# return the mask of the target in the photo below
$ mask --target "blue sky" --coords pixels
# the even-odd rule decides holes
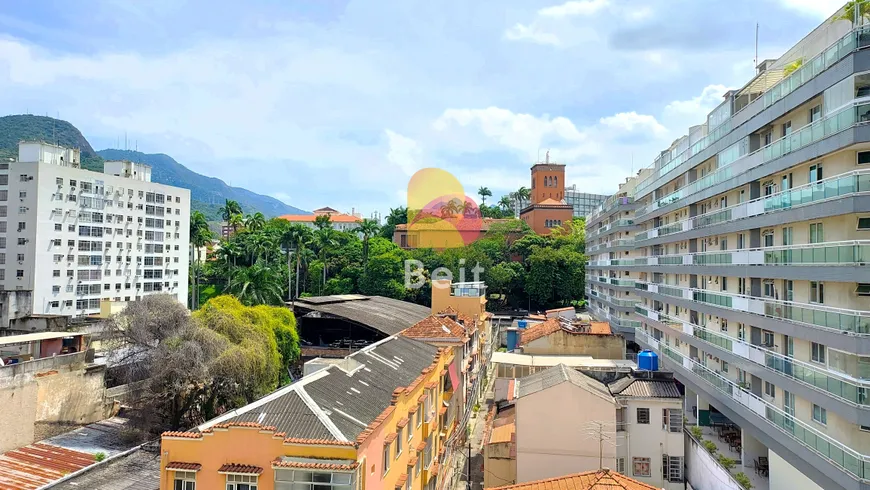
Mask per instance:
[[[76,0],[0,0],[0,112],[58,115],[78,126],[96,149],[116,146],[126,133],[141,151],[168,154],[191,169],[310,210],[327,205],[343,210],[382,211],[405,203],[407,180],[420,167],[441,167],[456,174],[469,195],[485,184],[497,196],[529,183],[529,166],[549,147],[552,159],[567,164],[567,181],[588,192],[611,193],[634,170],[650,164],[655,156],[717,105],[726,89],[741,87],[753,74],[755,23],[760,23],[760,58],[777,58],[846,2],[835,0],[572,0],[401,0],[207,0]]]

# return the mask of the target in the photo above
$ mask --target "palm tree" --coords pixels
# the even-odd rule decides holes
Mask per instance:
[[[314,240],[318,249],[320,258],[323,263],[323,271],[322,288],[325,288],[325,285],[327,277],[327,255],[329,250],[338,246],[338,244],[335,238],[335,231],[330,227],[326,228],[322,228],[315,231]]]
[[[322,215],[315,216],[314,224],[316,228],[320,230],[325,229],[332,229],[332,225],[330,216],[326,214]]]
[[[369,219],[363,219],[359,226],[353,231],[355,231],[363,236],[363,256],[362,256],[364,271],[367,267],[368,263],[368,252],[369,238],[378,234],[380,230],[380,227],[376,221]]]
[[[266,220],[264,215],[260,212],[257,212],[252,215],[248,215],[245,220],[245,227],[251,231],[258,231],[262,230],[265,226]]]
[[[503,210],[507,211],[511,209],[512,205],[512,200],[510,196],[506,195],[501,197],[498,203],[498,206],[502,208]]]
[[[486,202],[486,198],[492,196],[492,193],[488,187],[480,187],[477,192],[479,196],[480,194],[481,200],[481,206],[485,206]]]
[[[191,309],[197,309],[199,300],[198,291],[199,280],[198,275],[202,268],[201,265],[202,259],[201,254],[201,250],[209,244],[213,238],[213,234],[209,228],[206,218],[202,212],[198,211],[194,211],[191,215],[190,220],[189,238],[191,244],[194,248],[196,261],[200,266],[192,269],[194,273],[193,282],[193,293],[191,303]]]
[[[234,234],[237,232],[239,227],[243,226],[244,222],[241,213],[237,214],[232,214],[227,222],[228,226],[231,226]]]
[[[241,217],[242,211],[240,204],[236,201],[232,200],[225,200],[225,205],[219,209],[222,219],[226,222],[228,226],[232,226],[234,233],[236,232],[238,227],[241,223],[239,220],[234,220],[233,217],[236,216]]]
[[[257,263],[249,267],[240,267],[234,271],[224,291],[236,296],[244,305],[273,304],[280,304],[282,300],[281,279],[275,269],[262,264]]]
[[[281,240],[287,251],[288,277],[288,293],[289,299],[298,298],[299,294],[299,277],[301,261],[303,256],[303,251],[310,242],[312,237],[311,230],[304,225],[297,223],[289,226],[282,235]],[[291,262],[291,252],[295,252],[296,260],[295,274],[296,282],[296,286],[295,297],[292,293],[290,278]]]
[[[521,201],[530,199],[530,189],[527,188],[523,186],[516,191],[516,197]]]

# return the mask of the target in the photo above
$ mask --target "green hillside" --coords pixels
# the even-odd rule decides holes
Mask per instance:
[[[41,140],[67,147],[78,147],[81,151],[82,166],[88,170],[102,171],[104,159],[115,160],[127,160],[149,164],[152,168],[152,180],[155,182],[190,189],[192,199],[191,209],[202,211],[210,222],[220,220],[219,207],[228,199],[238,201],[245,213],[261,212],[268,217],[290,214],[307,214],[307,212],[284,203],[271,197],[258,194],[242,188],[228,186],[223,180],[195,173],[166,154],[148,154],[127,150],[108,149],[97,152],[77,128],[68,122],[48,117],[28,115],[0,116],[0,159],[16,158],[18,143],[22,140]]]

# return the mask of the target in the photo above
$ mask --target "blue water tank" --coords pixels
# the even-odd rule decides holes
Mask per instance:
[[[509,352],[513,351],[517,348],[519,336],[519,330],[514,328],[510,328],[506,330],[507,338],[506,343],[507,351]]]
[[[658,356],[655,352],[648,350],[642,350],[637,356],[637,362],[639,370],[657,371],[659,366],[658,361]]]
[[[525,320],[518,320],[517,324],[518,328],[523,329],[525,329],[527,326],[527,321]]]

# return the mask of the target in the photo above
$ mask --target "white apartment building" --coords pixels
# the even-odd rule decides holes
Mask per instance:
[[[187,304],[188,285],[190,194],[189,190],[151,182],[151,169],[147,165],[121,161],[105,162],[104,173],[81,169],[79,151],[40,142],[21,142],[19,146],[18,162],[0,162],[0,290],[32,290],[32,313],[81,316],[100,312],[100,301],[128,302],[136,300],[147,294],[164,293],[175,295],[181,303]]]
[[[755,76],[739,89],[726,92],[722,104],[659,155],[629,194],[632,223],[618,223],[621,201],[608,201],[587,223],[590,283],[610,278],[634,278],[632,323],[637,343],[660,354],[661,363],[685,386],[687,417],[701,426],[732,423],[739,429],[738,471],[753,473],[756,465],[769,465],[756,487],[779,490],[870,489],[870,48],[870,28],[831,17],[778,59],[762,61]],[[598,239],[623,224],[632,227],[632,242]]]

